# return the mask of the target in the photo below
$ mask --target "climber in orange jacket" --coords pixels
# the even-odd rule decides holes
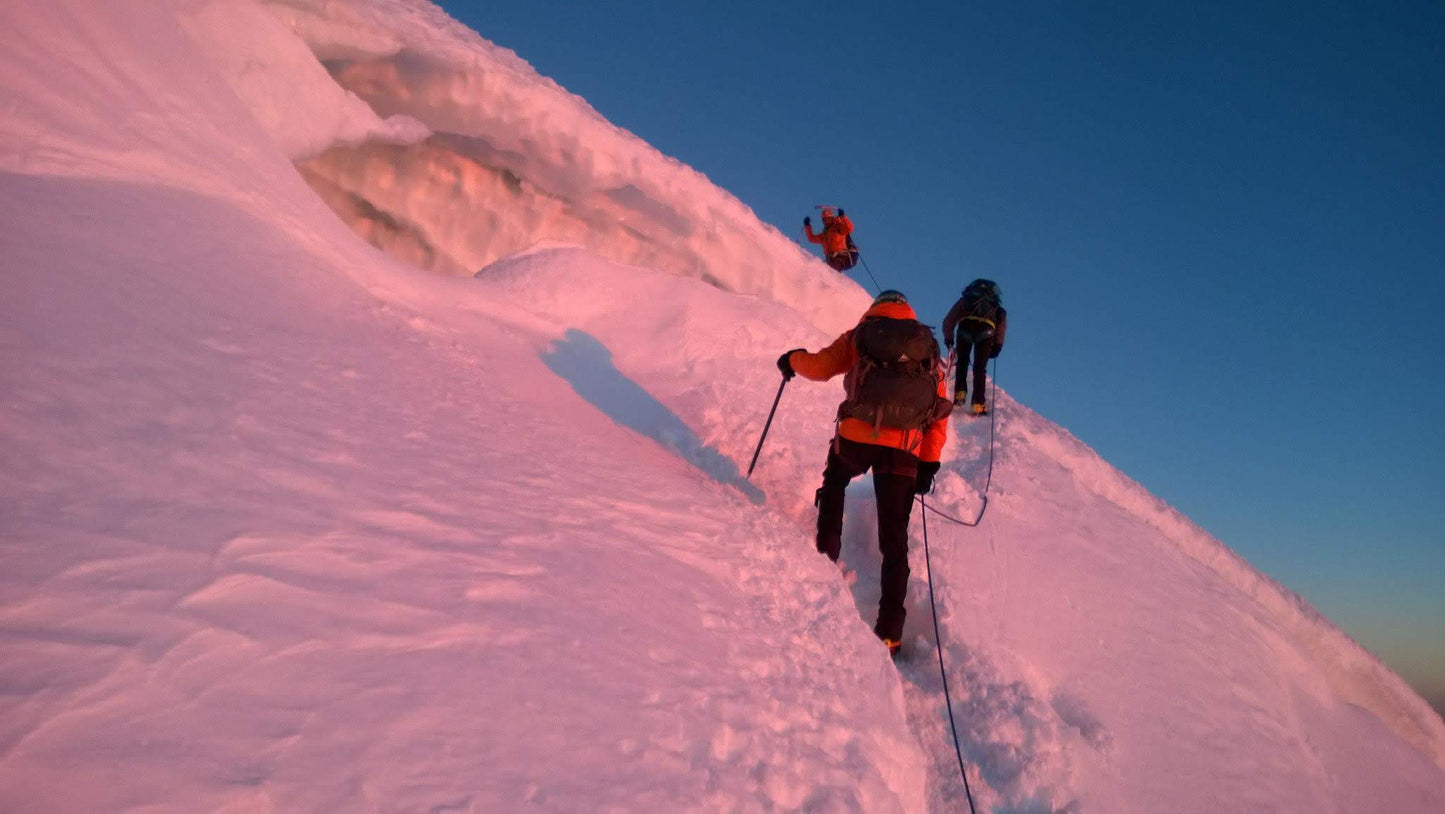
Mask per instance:
[[[845,373],[845,399],[839,406],[836,436],[830,443],[821,487],[817,491],[817,550],[837,562],[841,552],[845,489],[852,479],[872,469],[877,507],[882,589],[875,632],[895,654],[901,644],[908,579],[908,525],[914,495],[929,492],[940,465],[951,407],[940,353],[931,329],[919,323],[903,294],[892,290],[880,293],[858,324],[816,354],[799,348],[783,354],[777,363],[786,380],[797,374],[821,382]]]
[[[804,224],[807,239],[812,243],[822,245],[825,259],[831,267],[840,272],[848,270],[856,264],[859,253],[851,238],[854,226],[841,208],[836,211],[831,207],[822,207],[823,230],[820,234],[813,231],[810,217],[805,217]]]

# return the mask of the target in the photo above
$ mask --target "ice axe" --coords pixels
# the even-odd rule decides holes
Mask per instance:
[[[784,389],[788,382],[788,378],[784,377],[779,387],[774,401],[758,444],[749,466],[746,477],[749,480],[753,471],[760,453],[764,441],[769,430]]]

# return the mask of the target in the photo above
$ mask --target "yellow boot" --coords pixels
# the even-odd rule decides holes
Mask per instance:
[[[972,411],[975,416],[980,416],[985,414],[989,411],[985,404],[972,404]]]

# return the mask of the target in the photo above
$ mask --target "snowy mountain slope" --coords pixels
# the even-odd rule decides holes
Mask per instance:
[[[864,576],[850,592],[810,547],[811,502],[838,387],[790,384],[752,484],[739,479],[778,383],[771,361],[782,348],[826,342],[867,300],[808,263],[719,286],[546,243],[496,260],[473,279],[425,275],[380,257],[341,226],[290,167],[291,145],[318,143],[276,131],[299,117],[275,117],[201,29],[218,19],[204,2],[138,11],[64,3],[0,8],[0,63],[9,114],[0,125],[0,250],[5,258],[0,352],[0,547],[0,807],[8,810],[957,811],[959,791],[931,646],[925,585],[914,580],[908,634],[920,654],[894,671],[869,634],[876,572],[867,483],[852,490],[845,556]],[[995,498],[980,530],[928,522],[946,649],[975,796],[990,811],[1439,810],[1445,802],[1441,722],[1393,676],[1344,636],[1044,419],[1001,395]],[[432,7],[400,2],[271,8],[335,52],[378,53],[407,36],[449,55],[463,36]],[[935,499],[946,512],[971,515],[983,475],[984,424],[961,421]],[[484,49],[467,58],[514,68],[512,117],[559,105],[534,75]],[[343,99],[308,70],[309,95]],[[391,120],[343,105],[364,129]],[[259,22],[250,47],[285,37]]]
[[[427,810],[448,804],[471,810],[698,810],[775,805],[918,811],[923,781],[914,743],[897,707],[898,685],[827,568],[784,552],[801,535],[658,444],[607,419],[547,368],[552,339],[474,314],[418,314],[372,297],[252,212],[148,186],[5,177],[6,240],[10,282],[24,295],[6,308],[6,409],[5,748],[0,791],[6,810]],[[420,293],[469,298],[463,282],[410,281]]]
[[[1244,809],[1428,810],[1442,799],[1439,718],[1397,678],[1295,597],[1264,578],[1066,433],[1000,393],[997,470],[986,523],[976,531],[930,517],[949,664],[954,664],[971,758],[985,783],[981,797],[999,810],[1218,811],[1250,801]],[[616,351],[615,365],[693,423],[699,436],[737,461],[747,461],[759,418],[740,424],[729,408],[766,402],[769,390],[749,366],[770,348],[756,340],[775,319],[770,304],[726,305],[727,295],[683,303],[644,295],[657,289],[654,276],[631,282],[596,272],[579,250],[553,250],[483,270],[481,279],[505,287],[497,297],[568,323]],[[807,524],[838,388],[799,382],[787,388],[757,476],[781,513]],[[912,721],[931,757],[931,810],[944,810],[961,795],[941,707],[925,585],[914,580],[907,633],[920,656],[901,670]],[[986,474],[987,424],[963,418],[949,447],[935,500],[950,515],[972,519]],[[853,489],[844,558],[863,575],[854,591],[859,617],[871,621],[877,599],[877,558],[870,493],[861,483]],[[666,324],[667,347],[631,341],[638,324]],[[798,331],[796,344],[821,345],[811,331]]]
[[[840,301],[856,302],[856,287],[844,279],[817,272],[818,261],[792,241],[756,219],[749,208],[693,170],[605,120],[582,100],[540,76],[528,64],[440,14],[412,3],[368,2],[337,8],[333,4],[278,2],[270,6],[307,41],[332,72],[340,86],[366,100],[381,115],[422,120],[435,134],[418,144],[340,146],[305,162],[302,170],[321,195],[376,246],[402,248],[427,268],[464,275],[543,240],[577,244],[606,259],[697,277],[730,291],[760,295],[792,305],[812,318],[835,323],[852,317],[828,310]]]
[[[128,182],[87,172],[6,174],[0,184],[6,266],[4,340],[4,703],[0,797],[6,810],[514,810],[714,810],[721,807],[921,811],[924,779],[895,678],[827,567],[783,554],[802,532],[753,507],[747,496],[596,410],[547,366],[564,331],[487,299],[473,280],[439,280],[397,267],[355,241],[292,173],[264,202],[240,203],[252,181],[286,167],[279,153],[237,175],[225,194],[205,195],[148,180],[157,151]],[[117,35],[106,58],[142,69],[183,43],[124,51]],[[240,104],[214,114],[212,130],[245,129]],[[33,17],[8,31],[61,38]],[[86,160],[125,170],[102,146]],[[30,142],[5,141],[8,163]],[[155,20],[114,20],[148,30]]]

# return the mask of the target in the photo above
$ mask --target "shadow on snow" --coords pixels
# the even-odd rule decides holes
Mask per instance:
[[[756,506],[765,502],[764,492],[743,478],[737,465],[713,448],[705,446],[689,427],[645,390],[615,368],[609,349],[591,335],[574,328],[542,355],[543,362],[571,385],[577,393],[617,423],[653,439],[678,455],[719,483],[737,488]]]

